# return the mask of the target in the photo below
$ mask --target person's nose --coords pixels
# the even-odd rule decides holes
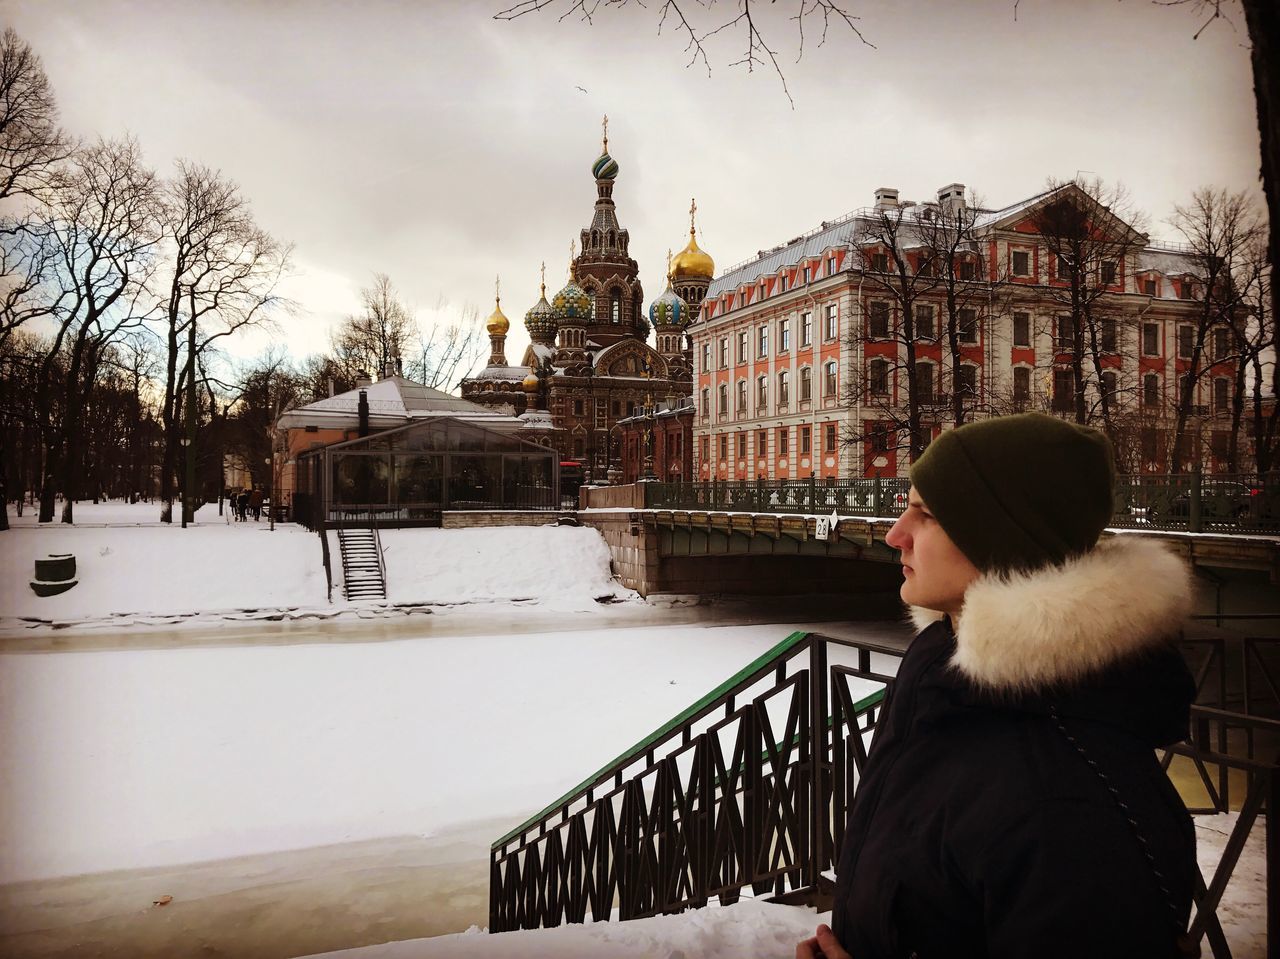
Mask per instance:
[[[886,544],[895,549],[902,551],[909,547],[911,541],[907,526],[905,517],[899,517],[887,535],[885,539]]]

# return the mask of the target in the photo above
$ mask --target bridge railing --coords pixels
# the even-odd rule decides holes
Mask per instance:
[[[1216,474],[1209,476],[1196,472],[1181,474],[1123,474],[1117,478],[1111,527],[1121,528],[1200,532],[1280,534],[1280,474]],[[910,482],[905,478],[724,481],[644,484],[645,508],[674,510],[754,512],[819,515],[835,511],[843,515],[893,517],[905,510]]]
[[[888,647],[797,632],[516,828],[491,844],[490,933],[612,919],[626,920],[733,902],[745,894],[792,902],[815,902],[832,891],[825,874],[835,867],[849,810],[902,651]],[[1216,910],[1251,832],[1280,799],[1280,771],[1274,758],[1264,760],[1230,747],[1244,730],[1250,736],[1280,736],[1279,721],[1198,705],[1192,711],[1193,738],[1163,752],[1164,768],[1175,762],[1192,764],[1211,801],[1196,813],[1222,812],[1235,805],[1219,785],[1231,770],[1248,777],[1243,802],[1223,854],[1208,882],[1197,873],[1193,935],[1207,938],[1214,959],[1231,956]],[[1280,914],[1270,879],[1280,867],[1280,843],[1267,842],[1267,903],[1273,927]]]

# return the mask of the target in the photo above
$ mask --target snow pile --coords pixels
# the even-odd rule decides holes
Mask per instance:
[[[474,957],[478,959],[629,959],[660,957],[664,959],[736,959],[747,956],[759,959],[793,957],[797,942],[812,935],[818,922],[829,922],[830,913],[818,915],[810,908],[769,904],[759,900],[745,900],[728,907],[693,910],[682,914],[618,922],[590,923],[490,936],[474,926],[463,934],[359,948],[325,955],[353,959],[432,959],[439,957]]]
[[[639,600],[637,594],[619,585],[611,576],[609,547],[596,529],[565,526],[537,526],[464,529],[392,529],[380,531],[387,573],[389,599],[396,602],[455,603],[534,601],[547,608],[569,610],[597,608],[599,598]]]

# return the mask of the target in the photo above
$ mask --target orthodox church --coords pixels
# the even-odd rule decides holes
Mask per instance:
[[[620,165],[609,155],[606,118],[602,152],[591,168],[597,189],[592,220],[580,233],[580,253],[571,245],[567,283],[548,300],[544,265],[540,299],[526,312],[524,320],[531,342],[517,366],[508,365],[504,342],[511,326],[497,298],[487,326],[492,348],[487,367],[460,383],[463,399],[522,416],[527,436],[557,449],[562,459],[578,461],[599,480],[621,464],[622,431],[617,422],[659,404],[673,409],[687,402],[693,391],[691,344],[685,330],[697,317],[714,273],[713,259],[698,246],[696,236],[696,204],[691,205],[689,243],[668,265],[666,289],[645,309],[638,264],[629,256],[629,232],[619,223],[612,194]]]

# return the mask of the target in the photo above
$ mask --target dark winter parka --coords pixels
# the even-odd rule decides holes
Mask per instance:
[[[848,822],[837,874],[833,930],[854,959],[1009,957],[1173,957],[1177,932],[1186,928],[1195,866],[1195,838],[1189,814],[1153,755],[1156,747],[1186,738],[1193,681],[1171,640],[1188,611],[1191,583],[1185,565],[1153,541],[1116,537],[1064,565],[1014,577],[985,576],[969,588],[956,628],[945,618],[925,627],[908,649],[885,709]]]

